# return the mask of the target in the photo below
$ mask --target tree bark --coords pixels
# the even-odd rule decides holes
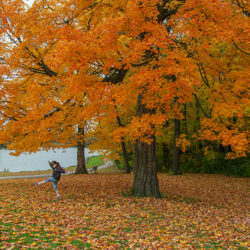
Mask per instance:
[[[125,173],[130,173],[131,171],[130,164],[129,166],[128,154],[126,148],[125,142],[123,142],[121,143],[122,147],[122,150],[123,156],[125,167]]]
[[[187,135],[188,134],[187,121],[187,105],[185,102],[184,107],[184,126],[185,134]]]
[[[122,142],[121,143],[123,156],[125,167],[125,171],[126,173],[130,173],[131,171],[131,170],[128,159],[128,155],[125,142],[124,143],[124,139],[122,136],[121,140],[122,138]],[[117,114],[117,121],[119,126],[122,127],[123,127],[123,125],[119,116]]]
[[[152,142],[149,144],[137,140],[135,147],[135,163],[134,172],[133,189],[132,191],[134,196],[141,197],[153,197],[160,198],[159,184],[157,176],[156,157],[156,149],[155,136],[152,136]],[[140,116],[143,114],[151,112],[146,109],[145,105],[141,103],[142,98],[140,94],[138,97],[138,115]]]
[[[144,143],[139,140],[137,142],[135,148],[135,166],[134,173],[133,190],[133,194],[138,197],[149,196],[160,198],[159,183],[158,183],[156,163],[155,142],[155,138],[154,138],[152,143],[150,144]]]
[[[166,170],[170,170],[171,168],[170,152],[170,151],[167,144],[166,143],[162,143],[163,158],[165,167],[166,167]]]
[[[180,154],[181,152],[179,147],[177,147],[176,143],[176,139],[179,137],[180,133],[180,121],[179,119],[175,119],[174,136],[173,157],[173,164],[172,169],[174,173],[174,175],[176,175],[180,174]]]
[[[86,168],[85,159],[85,144],[84,139],[81,143],[81,141],[78,142],[77,149],[77,167],[75,173],[76,174],[88,174],[88,172]],[[78,128],[78,133],[84,136],[84,128]]]

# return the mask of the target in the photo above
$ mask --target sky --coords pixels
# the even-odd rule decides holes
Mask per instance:
[[[31,6],[32,4],[35,0],[24,0],[27,4]]]

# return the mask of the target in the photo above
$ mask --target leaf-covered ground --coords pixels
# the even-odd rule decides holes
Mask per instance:
[[[42,248],[87,249],[193,249],[201,248],[248,249],[250,245],[247,241],[249,224],[247,215],[248,211],[248,201],[249,179],[243,178],[235,178],[216,175],[194,175],[172,176],[164,174],[159,175],[160,189],[164,196],[163,199],[144,198],[140,199],[128,196],[133,177],[129,175],[107,175],[98,174],[94,175],[63,176],[59,184],[59,189],[62,196],[60,200],[54,201],[55,194],[50,183],[35,188],[32,179],[24,180],[6,180],[0,182],[0,249]]]

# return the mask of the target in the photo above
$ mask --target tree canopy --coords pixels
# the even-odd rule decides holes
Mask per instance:
[[[135,180],[147,163],[138,159],[150,159],[150,169],[155,163],[155,136],[162,136],[162,130],[168,121],[175,119],[181,120],[185,119],[183,110],[185,105],[196,102],[202,112],[199,119],[199,126],[188,138],[184,134],[178,139],[178,145],[188,145],[191,140],[213,141],[231,147],[227,156],[231,158],[245,156],[248,151],[248,139],[247,119],[249,112],[249,3],[245,1],[217,0],[124,0],[120,1],[110,0],[37,0],[29,9],[22,0],[2,0],[0,4],[0,61],[1,86],[0,91],[0,143],[6,144],[18,154],[26,151],[31,152],[52,147],[67,147],[85,139],[77,133],[77,127],[86,127],[89,134],[96,133],[97,124],[105,126],[106,139],[119,143],[123,141],[137,146]],[[159,196],[159,192],[150,189],[139,194]],[[143,177],[155,174],[149,173],[142,173]],[[141,149],[151,144],[151,149]],[[116,122],[120,117],[120,125]]]

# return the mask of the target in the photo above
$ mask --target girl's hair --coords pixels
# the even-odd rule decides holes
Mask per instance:
[[[53,162],[52,160],[52,165],[57,164],[55,165],[59,165],[59,163],[58,162],[54,160]]]

